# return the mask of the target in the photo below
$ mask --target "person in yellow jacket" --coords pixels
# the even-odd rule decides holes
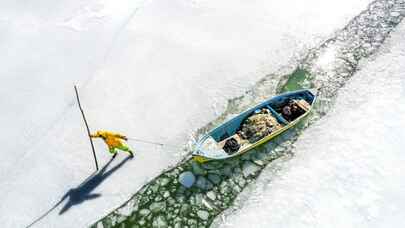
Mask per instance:
[[[117,154],[117,149],[128,152],[130,154],[131,158],[134,156],[132,151],[123,141],[123,140],[127,141],[129,139],[125,136],[117,133],[107,131],[103,131],[99,130],[95,134],[91,134],[90,137],[95,138],[100,138],[104,140],[104,141],[107,145],[110,153],[113,154],[113,159]]]

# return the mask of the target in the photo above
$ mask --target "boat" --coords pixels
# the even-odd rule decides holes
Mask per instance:
[[[306,89],[288,92],[287,92],[268,99],[234,117],[205,134],[198,140],[192,154],[194,160],[201,163],[213,160],[222,160],[238,156],[256,147],[265,143],[286,131],[294,126],[310,113],[311,110],[316,99],[316,89]],[[245,140],[242,136],[241,129],[248,118],[263,111],[263,110],[270,114],[277,122],[277,126],[260,139],[253,141]],[[300,114],[293,119],[284,117],[286,117],[282,110],[286,105],[293,103],[300,109]],[[226,144],[231,141],[237,145],[234,151],[230,151],[226,148]]]

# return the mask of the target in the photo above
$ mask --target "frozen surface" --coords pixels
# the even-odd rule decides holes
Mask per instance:
[[[266,168],[252,188],[244,193],[239,201],[245,201],[240,209],[224,218],[221,227],[331,227],[400,227],[404,225],[405,211],[404,180],[405,170],[404,166],[405,130],[405,23],[401,24],[393,34],[389,41],[382,49],[378,57],[374,60],[363,64],[362,68],[339,94],[335,107],[329,114],[305,131],[296,143],[294,152],[295,156],[290,159],[282,160]]]
[[[289,64],[297,54],[328,36],[365,8],[369,0],[328,2],[315,0],[305,1],[292,0],[283,2],[269,1],[186,1],[176,0],[134,1],[88,0],[56,1],[44,0],[34,1],[17,1],[0,2],[0,39],[1,61],[0,76],[2,83],[0,90],[2,158],[0,169],[0,224],[4,227],[19,227],[28,225],[53,207],[71,188],[75,188],[91,174],[94,168],[91,154],[80,114],[74,102],[73,83],[79,84],[82,101],[92,129],[107,129],[119,131],[135,137],[181,145],[187,142],[190,133],[212,119],[222,111],[227,99],[238,95],[263,76]],[[67,227],[88,225],[122,203],[148,180],[181,158],[178,151],[131,143],[136,151],[135,159],[126,163],[96,185],[93,192],[101,195],[73,206],[63,214],[57,214],[66,202],[61,204],[35,225],[42,227]],[[101,141],[96,141],[100,165],[106,164],[109,158]],[[122,154],[109,166],[109,170],[124,159]]]

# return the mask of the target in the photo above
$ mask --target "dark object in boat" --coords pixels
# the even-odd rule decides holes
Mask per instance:
[[[297,105],[296,101],[292,100],[289,100],[286,105],[282,108],[281,113],[283,117],[284,118],[288,121],[292,121],[299,117],[300,116],[305,113],[305,110],[304,110]]]
[[[226,141],[224,146],[223,149],[227,154],[232,154],[238,151],[240,147],[240,145],[237,141],[236,139],[232,138],[231,138]]]

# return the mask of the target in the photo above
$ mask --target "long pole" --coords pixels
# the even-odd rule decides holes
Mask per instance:
[[[81,106],[81,105],[78,92],[76,85],[74,87],[78,104],[83,117],[84,122],[86,126],[87,131],[89,139],[91,145],[94,158],[97,172],[99,170],[98,165],[97,159],[94,147],[93,142],[90,135],[91,134],[89,128],[84,112]]]

